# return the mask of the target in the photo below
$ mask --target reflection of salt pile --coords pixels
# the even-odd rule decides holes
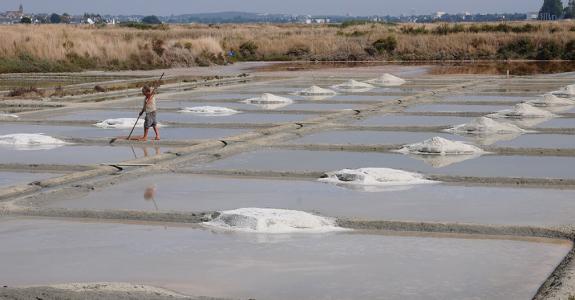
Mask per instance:
[[[232,109],[224,107],[204,106],[200,106],[196,107],[186,107],[179,111],[180,112],[185,113],[189,113],[206,116],[228,116],[233,115],[239,113],[239,111]]]
[[[289,105],[293,103],[293,100],[289,99],[289,98],[277,96],[269,93],[265,93],[260,96],[261,97],[247,99],[241,102],[243,103],[255,105],[263,109],[267,109],[271,110],[281,108]]]
[[[369,80],[367,82],[374,85],[383,86],[399,86],[404,84],[407,82],[403,79],[395,76],[388,73],[386,73],[381,76],[377,78]]]
[[[457,141],[452,141],[439,137],[434,137],[419,143],[407,145],[397,151],[403,153],[419,154],[432,155],[465,155],[482,153],[483,150],[475,146],[467,144],[468,143]]]
[[[488,117],[493,118],[548,118],[556,116],[550,112],[530,105],[525,103],[519,103],[514,108],[510,109],[502,110],[492,114],[488,115]]]
[[[94,125],[101,128],[122,129],[131,129],[134,125],[136,121],[136,118],[119,118],[115,119],[108,119],[95,124]],[[144,121],[141,117],[138,121],[136,128],[137,127],[143,127],[144,125]]]
[[[374,86],[370,84],[361,82],[351,79],[344,83],[332,86],[332,88],[343,91],[359,92],[363,92],[368,91],[374,88]]]
[[[220,212],[220,215],[211,221],[202,224],[221,229],[259,233],[282,233],[305,232],[311,233],[336,231],[345,230],[337,226],[334,219],[323,217],[300,211],[277,209],[255,208],[242,208],[238,209]]]
[[[64,145],[68,144],[68,143],[50,136],[47,136],[41,133],[36,134],[14,134],[4,135],[0,136],[0,146],[7,147],[18,150],[47,150],[57,148]]]
[[[444,131],[453,133],[464,134],[476,134],[481,135],[494,134],[523,133],[524,130],[512,124],[498,122],[492,119],[485,117],[481,117],[475,119],[468,123],[455,126]]]
[[[338,171],[325,173],[318,181],[334,184],[345,187],[350,187],[353,189],[366,191],[370,192],[385,191],[387,187],[422,184],[431,183],[435,183],[435,181],[427,180],[422,174],[387,168],[361,168],[356,170],[349,169],[345,169]],[[359,189],[355,187],[360,187]]]

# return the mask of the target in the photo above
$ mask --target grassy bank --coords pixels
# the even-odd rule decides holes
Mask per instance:
[[[0,26],[0,72],[46,72],[77,71],[91,69],[119,70],[124,69],[146,69],[217,64],[238,60],[317,60],[321,61],[388,60],[410,61],[423,60],[485,60],[504,59],[575,60],[575,23],[561,22],[450,24],[429,24],[425,25],[405,24],[354,23],[337,25],[212,25],[128,26],[118,26],[96,27],[84,25],[26,25]],[[231,49],[235,54],[232,58],[226,55]]]

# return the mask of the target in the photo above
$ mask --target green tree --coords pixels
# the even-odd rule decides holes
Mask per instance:
[[[55,13],[53,13],[52,15],[51,13],[50,19],[50,23],[55,23],[53,24],[61,23],[61,16]]]
[[[71,21],[71,17],[68,13],[64,13],[61,17],[61,22],[64,23],[69,24]]]
[[[23,24],[31,24],[32,22],[31,18],[29,17],[22,17],[20,22]]]
[[[152,16],[147,16],[142,19],[142,23],[147,24],[162,24],[162,23],[157,16],[151,15]]]
[[[564,11],[564,18],[568,18],[571,19],[575,18],[575,0],[569,0],[569,2]]]
[[[562,0],[544,0],[543,6],[542,7],[539,12],[540,16],[540,17],[545,18],[562,18],[561,17],[563,13],[563,5],[561,1]]]

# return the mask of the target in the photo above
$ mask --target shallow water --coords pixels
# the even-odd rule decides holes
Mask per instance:
[[[104,129],[93,126],[66,126],[44,125],[3,124],[0,127],[0,135],[19,133],[43,133],[52,136],[61,137],[84,138],[110,138],[120,136],[128,136],[132,129]],[[165,140],[182,139],[190,140],[193,139],[219,139],[224,137],[231,136],[247,132],[249,130],[241,129],[200,128],[186,127],[164,127],[160,128],[160,136]],[[134,135],[143,135],[143,128],[138,128],[134,131]],[[152,137],[155,135],[151,132]]]
[[[503,147],[512,147],[535,148],[550,148],[554,149],[575,148],[575,137],[572,135],[550,134],[524,134],[512,140],[508,141],[501,141],[496,143],[495,145]]]
[[[367,118],[354,123],[354,125],[375,126],[451,126],[467,123],[475,118],[463,117],[428,116],[417,116],[394,114],[389,114],[387,115],[380,115]]]
[[[534,97],[516,96],[490,95],[480,95],[462,94],[460,95],[447,96],[442,99],[452,101],[471,101],[469,102],[476,101],[504,101],[517,102],[517,103],[536,98]]]
[[[168,149],[160,147],[114,146],[82,146],[68,145],[49,150],[30,150],[24,151],[4,147],[0,147],[0,163],[46,164],[85,164],[108,163],[113,163],[160,154],[168,150]]]
[[[395,220],[441,222],[458,222],[488,224],[541,225],[557,225],[571,223],[575,210],[575,190],[521,189],[502,187],[493,187],[455,186],[443,184],[430,184],[406,186],[388,186],[373,192],[358,186],[356,190],[346,187],[341,187],[312,180],[291,180],[255,179],[194,175],[177,175],[171,174],[146,177],[123,183],[82,196],[56,200],[47,204],[48,207],[61,207],[71,209],[122,209],[152,211],[218,211],[249,207],[276,208],[315,212],[328,216],[378,220]]]
[[[347,168],[353,169],[368,167],[384,167],[431,174],[442,174],[462,176],[501,177],[564,178],[575,179],[575,158],[571,157],[502,156],[486,155],[479,157],[471,157],[467,160],[456,162],[449,161],[455,156],[414,156],[391,153],[325,151],[279,150],[267,149],[248,153],[244,153],[209,164],[193,167],[197,169],[236,169],[286,171],[332,171]],[[454,157],[464,159],[467,157],[459,155]],[[430,159],[426,163],[423,159]]]
[[[240,110],[264,110],[257,107],[258,106],[237,102],[224,102],[220,103],[214,102],[200,102],[180,100],[168,100],[161,102],[162,108],[171,108],[178,109],[186,107],[207,106],[214,106],[225,107]],[[297,102],[281,108],[280,110],[305,110],[320,111],[325,110],[327,111],[349,109],[359,109],[368,105],[360,104],[344,103],[340,104],[322,103],[322,99],[314,102]]]
[[[15,172],[10,172],[0,171],[0,188],[12,185],[24,183],[28,183],[39,180],[45,179],[57,175],[49,173],[37,173]]]
[[[419,105],[411,106],[405,111],[410,112],[481,112],[490,113],[498,111],[504,109],[508,109],[512,107],[504,105],[468,105],[446,104],[421,104]]]
[[[436,136],[452,140],[465,140],[463,137],[446,133],[422,132],[406,132],[384,131],[341,131],[328,131],[311,134],[299,139],[291,141],[290,144],[350,144],[354,145],[369,144],[404,144],[420,142]]]
[[[575,118],[555,118],[541,123],[536,126],[536,127],[547,128],[575,128]]]
[[[245,94],[240,94],[228,92],[227,91],[223,93],[214,93],[196,96],[186,95],[171,96],[169,100],[187,100],[191,99],[195,101],[215,102],[219,101],[238,102],[251,98],[256,98],[261,96],[261,93]],[[352,103],[355,101],[378,102],[400,98],[397,96],[371,94],[369,95],[355,94],[338,94],[325,100],[336,101],[347,103]],[[297,101],[307,101],[308,98],[301,96],[297,96],[289,94],[277,94],[277,96],[287,97]],[[163,100],[158,101],[160,108]]]
[[[0,222],[0,237],[4,243],[0,250],[0,262],[3,270],[0,274],[0,282],[8,286],[84,282],[118,281],[154,285],[193,295],[205,295],[218,297],[272,299],[391,299],[459,299],[463,298],[524,299],[531,298],[545,279],[570,249],[571,244],[567,242],[546,243],[511,240],[444,238],[423,235],[409,236],[353,234],[281,235],[226,234],[185,227],[131,225],[3,218]]]
[[[258,114],[242,113],[229,116],[203,116],[189,113],[163,112],[159,111],[157,115],[158,122],[163,122],[198,123],[251,123],[255,124],[260,123],[278,123],[300,121],[317,117],[313,115],[279,114]],[[135,118],[134,114],[127,111],[111,110],[113,111],[93,110],[50,117],[51,120],[90,120],[99,121],[108,119],[125,118]]]

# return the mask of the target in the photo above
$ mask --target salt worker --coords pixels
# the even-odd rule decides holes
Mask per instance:
[[[142,89],[142,92],[145,97],[143,107],[139,115],[146,114],[145,118],[144,127],[144,135],[138,140],[146,141],[148,137],[149,128],[152,127],[155,133],[155,140],[160,140],[160,137],[157,125],[157,108],[156,103],[155,94],[157,87],[152,88],[146,84]]]

